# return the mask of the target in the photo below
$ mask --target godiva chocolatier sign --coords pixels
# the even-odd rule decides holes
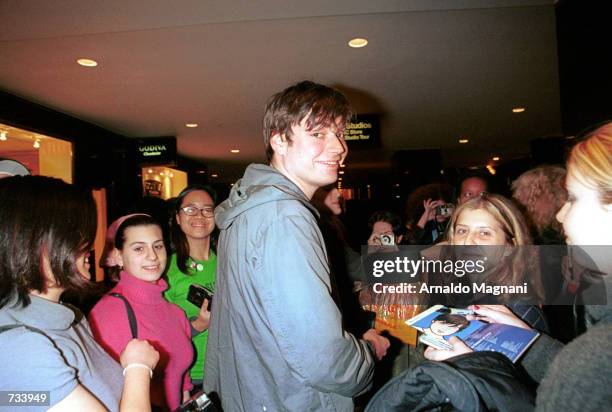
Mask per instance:
[[[176,162],[176,137],[165,137],[163,138],[159,138],[139,139],[136,148],[136,154],[138,159],[141,164],[172,164]]]

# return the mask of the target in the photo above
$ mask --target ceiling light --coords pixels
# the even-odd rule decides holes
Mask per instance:
[[[6,141],[7,139],[7,132],[5,131],[1,131],[0,134],[0,140],[2,141]]]
[[[486,167],[489,172],[491,175],[495,175],[496,173],[496,171],[492,165],[487,165]]]
[[[40,148],[40,141],[37,139],[36,139],[33,144],[33,148],[38,149]]]
[[[469,142],[469,140],[467,139],[459,139],[459,143],[461,144],[465,144]]]
[[[189,128],[194,128],[198,127],[198,124],[196,123],[186,123],[185,126]]]
[[[343,175],[345,172],[342,170],[341,169],[338,173],[341,175]]]
[[[175,177],[174,176],[173,173],[170,173],[169,176],[171,178]]]
[[[207,172],[204,170],[197,170],[196,173],[199,174],[204,174]]]
[[[231,149],[230,152],[233,153],[238,153],[241,151],[238,149]]]
[[[494,161],[499,161],[500,159],[500,157],[498,156],[496,156],[491,159]]]
[[[360,48],[365,47],[368,43],[367,39],[363,38],[352,38],[348,43],[349,46],[353,48]]]
[[[146,171],[150,174],[153,173],[153,169],[148,169],[148,171]]]
[[[345,164],[340,164],[340,167],[343,168],[345,167]]]
[[[212,178],[217,178],[218,176],[218,174],[214,173],[212,174],[211,175]]]
[[[523,107],[516,107],[512,109],[512,112],[515,113],[520,113],[525,112],[526,109]]]
[[[82,66],[89,67],[95,67],[98,65],[97,61],[91,59],[83,58],[82,58],[77,60],[77,63]]]

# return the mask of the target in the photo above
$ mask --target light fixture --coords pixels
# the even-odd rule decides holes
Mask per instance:
[[[238,153],[241,151],[238,149],[231,149],[230,152],[233,153]]]
[[[85,67],[95,67],[98,65],[97,61],[90,59],[85,58],[81,58],[77,60],[77,62],[78,64]]]
[[[500,157],[498,156],[496,156],[491,159],[494,161],[499,161],[500,159]]]
[[[486,166],[487,169],[491,175],[495,175],[496,173],[496,172],[495,168],[491,165],[490,164]]]
[[[360,48],[364,47],[368,44],[368,40],[364,38],[352,38],[348,43],[349,46],[353,48]]]
[[[345,164],[340,164],[341,169],[342,168],[345,168]]]
[[[341,169],[338,173],[341,175],[343,175],[345,172],[342,170]]]
[[[463,139],[459,139],[459,143],[461,144],[465,144],[469,142],[469,139],[461,138]]]
[[[515,113],[521,113],[526,111],[525,107],[516,107],[512,109],[512,112]]]
[[[40,148],[40,141],[37,139],[36,139],[33,144],[33,148],[38,149]]]
[[[186,123],[185,126],[189,128],[194,128],[198,127],[198,124],[196,123]]]
[[[170,173],[169,176],[171,178],[175,177],[174,176],[173,173]]]
[[[197,170],[196,173],[199,174],[204,174],[207,172],[204,170]]]
[[[212,178],[217,178],[218,176],[218,174],[216,173],[214,173],[212,174],[211,175]]]
[[[2,141],[6,141],[7,139],[7,132],[5,131],[1,131],[0,134],[0,140]]]
[[[150,174],[153,173],[153,169],[148,169],[148,171],[146,171]]]

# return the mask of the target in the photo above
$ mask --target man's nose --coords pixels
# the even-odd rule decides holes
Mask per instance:
[[[343,154],[347,152],[348,150],[346,143],[343,136],[339,136],[335,135],[330,139],[330,143],[328,145],[328,150],[329,150],[334,153]]]

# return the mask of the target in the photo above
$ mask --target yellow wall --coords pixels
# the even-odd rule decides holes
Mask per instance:
[[[72,146],[69,142],[57,139],[44,139],[39,149],[39,174],[42,175],[59,178],[68,183],[72,183],[73,179],[72,162]]]

